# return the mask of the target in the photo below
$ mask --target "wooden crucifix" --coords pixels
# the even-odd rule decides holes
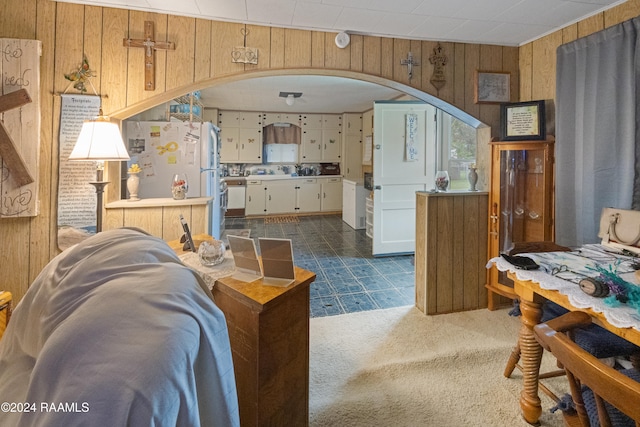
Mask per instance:
[[[123,45],[126,47],[140,47],[145,49],[145,90],[150,91],[155,90],[155,51],[159,49],[166,50],[175,50],[175,44],[172,42],[159,42],[154,40],[154,23],[151,21],[145,21],[144,28],[144,39],[134,39],[128,38],[123,40]]]
[[[30,173],[22,156],[7,131],[2,122],[0,122],[0,156],[11,172],[15,182],[20,186],[26,185],[35,181]],[[20,107],[31,102],[31,98],[25,88],[20,90],[0,96],[0,114],[12,109]]]

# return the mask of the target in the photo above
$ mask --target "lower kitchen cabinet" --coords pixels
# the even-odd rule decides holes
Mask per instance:
[[[266,189],[264,184],[260,181],[247,180],[245,211],[245,215],[249,216],[252,215],[264,215],[266,212]]]
[[[306,179],[296,181],[296,212],[319,212],[321,209],[321,184],[314,178],[308,178]]]
[[[342,177],[327,178],[315,177],[288,179],[284,178],[280,180],[266,179],[247,180],[246,193],[245,216],[257,215],[322,212],[329,211],[333,212],[342,210]]]
[[[266,214],[279,214],[296,212],[296,181],[288,180],[279,181],[269,182],[266,186]]]
[[[342,193],[343,189],[342,178],[338,177],[334,177],[332,178],[324,178],[320,179],[322,192],[321,197],[321,211],[342,211]]]

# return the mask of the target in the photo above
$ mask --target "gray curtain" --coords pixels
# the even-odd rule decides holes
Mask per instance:
[[[600,241],[597,236],[600,214],[603,207],[614,207],[627,209],[640,206],[634,200],[634,180],[639,181],[636,174],[639,133],[638,117],[640,97],[638,93],[639,58],[640,17],[625,22],[559,47],[557,52],[556,109],[556,242],[563,245],[573,246]]]

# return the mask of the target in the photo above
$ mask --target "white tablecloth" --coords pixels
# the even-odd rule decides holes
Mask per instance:
[[[501,257],[492,258],[487,265],[487,269],[494,265],[501,271],[513,272],[519,280],[529,280],[539,283],[541,288],[551,290],[556,290],[567,296],[571,304],[577,308],[590,308],[599,313],[604,313],[605,318],[613,325],[617,327],[632,327],[640,330],[640,313],[635,309],[625,304],[615,308],[605,304],[604,299],[592,297],[584,293],[578,285],[579,280],[586,275],[597,278],[598,272],[589,268],[597,264],[606,268],[615,264],[615,257],[602,252],[601,245],[584,245],[579,252],[552,252],[519,254],[533,259],[542,267],[538,270],[520,270]],[[633,283],[633,275],[628,258],[624,257],[625,262],[619,266],[620,276]],[[568,270],[552,276],[551,269],[566,266]]]
[[[190,252],[179,255],[180,260],[186,265],[197,272],[204,280],[210,290],[212,290],[216,280],[225,277],[232,275],[236,270],[235,265],[231,251],[227,250],[225,253],[225,259],[221,264],[211,267],[203,266],[199,259],[198,253]]]

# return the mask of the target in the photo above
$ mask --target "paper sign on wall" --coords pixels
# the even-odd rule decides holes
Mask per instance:
[[[418,161],[418,151],[416,142],[418,129],[417,124],[418,118],[417,114],[406,114],[406,123],[405,146],[405,161]]]

